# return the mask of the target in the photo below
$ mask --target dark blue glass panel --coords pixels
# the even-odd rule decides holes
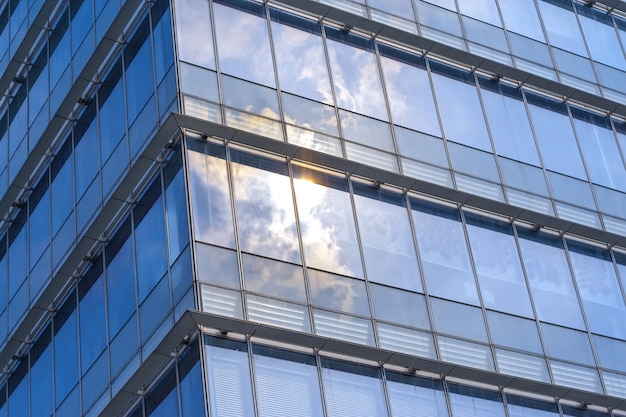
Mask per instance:
[[[182,415],[184,417],[198,417],[206,415],[205,408],[205,404],[202,377],[202,368],[199,358],[198,342],[196,341],[184,352],[183,357],[179,360],[180,388]]]

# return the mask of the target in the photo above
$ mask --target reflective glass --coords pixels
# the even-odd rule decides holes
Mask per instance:
[[[89,280],[84,281],[83,287],[88,287],[79,292],[87,291],[82,296],[79,307],[80,327],[81,367],[83,376],[106,347],[106,325],[104,291],[104,280],[96,276],[90,278],[96,282],[88,283]]]
[[[343,417],[349,415],[379,417],[388,416],[387,409],[382,387],[381,375],[378,369],[356,364],[339,362],[321,358],[324,395],[326,403],[328,417]]]
[[[458,2],[460,12],[465,15],[469,16],[496,26],[502,26],[499,15],[497,6],[495,0],[473,0],[471,1],[462,1]]]
[[[214,246],[206,245],[200,243],[196,243],[196,257],[198,280],[206,282],[210,282],[236,288],[240,286],[238,265],[236,252]]]
[[[263,16],[264,10],[263,6],[250,3],[246,3],[255,13],[260,13],[261,17],[219,4],[214,5],[216,37],[221,71],[227,74],[232,75],[261,84],[274,87],[275,81],[268,31],[267,22]]]
[[[305,99],[289,94],[283,93],[283,108],[285,115],[285,122],[293,124],[309,129],[320,131],[331,135],[338,136],[337,118],[335,108],[321,103]],[[312,143],[305,147],[316,149]],[[300,141],[306,138],[302,137]],[[288,137],[290,135],[288,130]]]
[[[620,53],[621,49],[616,30],[610,17],[596,9],[576,7],[579,12],[578,16],[589,48],[592,59],[626,71],[626,59],[623,53]]]
[[[541,323],[541,329],[544,343],[546,348],[546,352],[549,357],[563,359],[589,365],[596,365],[594,360],[587,333],[558,326],[550,325],[545,323]]]
[[[253,352],[257,405],[258,403],[258,415],[270,417],[280,415],[311,417],[323,415],[323,410],[315,357],[275,349],[262,346],[254,345]]]
[[[382,88],[376,57],[372,52],[374,43],[350,34],[344,34],[339,31],[327,29],[328,40],[327,44],[334,87],[338,106],[345,109],[383,120],[387,120],[387,113],[384,102]]]
[[[441,360],[483,370],[495,371],[495,368],[491,350],[489,346],[481,344],[469,342],[450,337],[441,336],[437,336],[437,339]],[[478,415],[483,415],[479,413]]]
[[[515,0],[498,0],[498,1],[506,29],[520,34],[543,42],[545,39],[543,32],[534,3]]]
[[[115,248],[117,242],[112,242],[107,252],[112,256],[114,250],[119,249],[115,257],[108,262],[106,273],[107,290],[108,320],[110,337],[113,338],[136,309],[136,304],[134,267],[132,247],[132,239],[127,239],[120,248]]]
[[[538,1],[539,8],[550,43],[555,46],[578,54],[583,56],[587,56],[584,42],[578,24],[576,17],[570,5],[561,7],[551,3],[553,2]]]
[[[234,247],[234,237],[232,215],[226,165],[225,160],[189,150],[187,154],[189,164],[194,226],[196,239],[229,247]]]
[[[529,320],[492,311],[487,311],[487,317],[491,338],[493,344],[529,351],[534,353],[543,354],[543,350],[540,339],[537,324],[534,320]]]
[[[600,367],[618,370],[622,372],[626,372],[626,363],[623,359],[626,355],[626,342],[619,340],[593,335],[593,341],[597,354],[598,360]]]
[[[222,83],[223,99],[224,104],[230,106],[267,117],[278,119],[280,114],[278,107],[277,92],[273,89],[264,87],[232,77],[223,75],[221,79]],[[194,81],[199,83],[199,80]]]
[[[424,67],[423,58],[406,53],[402,54],[393,49],[380,45],[379,49],[381,56],[381,62],[393,123],[436,136],[441,136],[441,131],[439,125],[428,74]]]
[[[333,104],[333,100],[326,59],[321,36],[319,23],[297,18],[282,12],[271,12],[272,22],[271,27],[275,48],[277,69],[281,90],[328,104]]]
[[[478,296],[473,272],[472,272],[464,234],[458,211],[453,209],[411,199],[412,214],[427,287],[429,294],[472,304],[478,304]]]
[[[458,81],[450,77],[433,72],[432,77],[445,134],[447,139],[469,146],[490,152],[492,150],[481,106],[475,84],[472,76],[439,64],[442,70],[452,71],[464,80]]]
[[[534,165],[541,166],[525,106],[518,91],[507,88],[499,83],[495,83],[481,79],[481,92],[496,152],[499,155]]]
[[[260,257],[245,254],[242,255],[245,287],[248,290],[262,293],[279,297],[292,299],[306,303],[306,297],[304,285],[304,278],[302,268],[298,266]]]
[[[341,274],[363,278],[361,258],[356,236],[353,211],[350,196],[347,192],[347,180],[294,166],[294,184],[305,257],[308,266],[335,272]]]
[[[509,395],[507,393],[506,398],[510,417],[559,417],[559,413],[557,405],[553,403],[548,403],[531,399]]]
[[[471,214],[465,213],[469,240],[484,305],[488,308],[528,317],[532,317],[533,313],[516,244],[511,226],[506,223]]]
[[[237,220],[241,249],[245,251],[270,257],[294,263],[300,263],[299,241],[297,235],[291,183],[288,175],[286,163],[267,159],[232,150],[231,152],[233,184],[237,214]]]
[[[235,417],[239,416],[243,417],[254,415],[254,406],[252,394],[247,348],[246,343],[207,337],[205,339],[207,380],[211,414],[213,416]]]
[[[308,272],[311,296],[311,300],[314,305],[341,311],[370,316],[368,300],[364,281],[340,276],[320,271],[309,269]]]
[[[567,241],[572,266],[582,301],[589,328],[592,332],[621,339],[626,339],[626,308],[618,282],[613,263],[607,250],[577,243],[572,241]]]
[[[405,199],[403,195],[380,189],[375,189],[367,185],[353,182],[353,189],[355,193],[355,203],[368,280],[418,292],[422,292],[422,287]]]
[[[368,117],[364,117],[357,114],[340,110],[339,114],[341,125],[343,135],[345,139],[376,148],[392,152],[395,151],[391,134],[390,126],[388,123],[379,121]]]
[[[452,410],[454,416],[467,416],[496,417],[504,417],[505,413],[501,395],[501,393],[482,390],[477,388],[467,387],[454,384],[447,384],[449,392],[449,396]]]
[[[140,221],[135,230],[135,251],[139,301],[143,301],[147,295],[167,271],[168,267],[168,262],[166,244],[155,245],[154,242],[166,242],[164,222],[164,210],[162,196],[159,196],[142,219],[138,219],[138,213],[149,208],[138,205],[135,209],[135,217],[136,221]],[[158,190],[154,192],[160,192],[160,183],[157,182]]]
[[[460,337],[484,342],[488,341],[482,309],[431,297],[430,299],[436,330],[438,332]],[[461,316],[464,319],[460,320]]]
[[[561,240],[555,236],[518,227],[519,243],[531,290],[538,317],[541,320],[577,328],[583,328],[583,322],[580,308],[563,248]],[[556,304],[554,300],[560,300]]]
[[[375,284],[371,284],[370,289],[375,315],[378,320],[384,320],[409,326],[425,329],[430,329],[430,323],[427,310],[425,298],[423,295],[413,293]]]
[[[442,384],[437,381],[405,375],[393,372],[386,372],[387,388],[391,412],[394,417],[415,416],[419,413],[424,416],[435,417],[445,417],[449,416]]]
[[[578,178],[586,178],[585,171],[574,135],[569,117],[565,114],[549,110],[547,107],[541,107],[530,104],[529,108],[535,131],[545,167],[554,171]],[[542,99],[543,104],[550,105],[547,101]]]

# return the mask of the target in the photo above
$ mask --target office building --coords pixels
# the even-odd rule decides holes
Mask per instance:
[[[1,0],[0,5],[0,341],[0,417],[131,416],[415,416],[597,417],[626,416],[626,2],[618,0],[43,0]]]

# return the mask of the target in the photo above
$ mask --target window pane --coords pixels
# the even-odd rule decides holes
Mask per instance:
[[[472,304],[478,304],[478,297],[473,273],[471,269],[465,238],[458,210],[415,200],[411,200],[412,211],[419,250],[421,256],[423,269],[429,294]]]
[[[500,393],[482,390],[477,388],[473,388],[454,384],[448,384],[449,396],[454,417],[474,416],[489,417],[504,417],[505,414]]]
[[[565,6],[563,8],[549,2],[539,1],[539,9],[541,13],[549,40],[552,45],[571,51],[583,56],[587,55],[582,37],[575,14],[573,12],[571,5]]]
[[[595,365],[595,361],[591,349],[587,333],[558,326],[550,325],[545,323],[541,323],[541,328],[543,336],[543,340],[549,357],[563,359],[575,362],[582,363],[589,365]]]
[[[369,316],[370,314],[366,290],[364,281],[340,276],[316,270],[308,269],[311,296],[311,300],[314,305],[341,311]]]
[[[437,332],[485,342],[488,340],[482,310],[478,308],[430,297],[430,301]],[[459,320],[460,316],[464,319]]]
[[[304,279],[302,267],[246,254],[243,254],[243,268],[244,272],[245,288],[250,291],[258,292],[279,297],[292,299],[306,303],[306,298],[304,284]]]
[[[394,417],[405,417],[421,415],[432,417],[445,417],[449,416],[442,384],[437,381],[400,374],[393,372],[387,372],[386,375],[388,392],[391,410]]]
[[[544,42],[545,40],[543,32],[534,3],[515,0],[498,0],[506,28],[511,31],[516,32],[525,36]]]
[[[370,291],[375,312],[375,317],[379,320],[384,320],[424,329],[430,329],[430,324],[427,311],[425,298],[423,295],[375,284],[370,284]]]
[[[543,354],[543,350],[539,336],[536,321],[490,311],[487,311],[487,317],[492,341],[494,345],[499,345],[528,351],[540,354]]]

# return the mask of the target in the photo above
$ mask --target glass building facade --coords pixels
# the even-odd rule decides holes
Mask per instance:
[[[301,416],[626,417],[626,1],[615,0],[0,0],[0,285],[0,417],[130,416],[135,417]]]

